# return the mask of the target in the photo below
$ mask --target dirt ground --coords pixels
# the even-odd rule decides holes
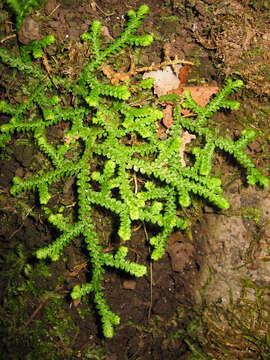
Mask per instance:
[[[150,248],[147,241],[152,230],[138,223],[133,229],[129,247],[134,260],[146,265],[149,275],[135,280],[122,273],[108,270],[104,282],[104,294],[113,311],[122,318],[112,339],[104,339],[91,297],[86,297],[79,303],[72,301],[69,294],[73,287],[86,281],[91,275],[87,255],[79,238],[65,249],[63,258],[53,263],[38,261],[33,255],[33,251],[49,243],[59,235],[48,222],[34,195],[24,194],[14,198],[9,192],[13,177],[26,175],[33,162],[43,162],[31,141],[22,134],[11,143],[0,160],[0,290],[1,298],[0,321],[0,352],[6,360],[57,359],[155,360],[218,359],[270,359],[269,323],[270,319],[269,298],[270,283],[269,272],[269,191],[246,187],[239,167],[221,154],[215,164],[215,172],[222,175],[226,193],[232,205],[228,211],[219,212],[195,198],[188,214],[191,223],[187,231],[174,233],[168,241],[167,250],[162,259],[153,263],[149,261]],[[261,171],[268,176],[270,167],[270,128],[269,124],[270,68],[270,1],[241,0],[171,0],[119,1],[49,0],[44,7],[30,15],[34,22],[28,22],[15,37],[14,20],[5,6],[0,9],[4,15],[0,27],[0,46],[18,51],[18,44],[36,40],[47,34],[53,34],[57,40],[57,47],[54,51],[62,54],[61,61],[56,64],[60,73],[75,76],[80,72],[80,61],[75,51],[81,51],[80,38],[94,19],[102,21],[105,27],[106,36],[116,38],[124,25],[126,13],[131,9],[136,9],[142,4],[147,4],[151,10],[140,29],[154,34],[155,42],[136,56],[144,64],[160,63],[164,58],[164,45],[172,56],[196,63],[189,71],[187,83],[191,85],[221,85],[228,76],[240,77],[244,82],[246,88],[234,96],[242,105],[237,113],[222,113],[215,118],[223,130],[236,138],[247,123],[257,131],[258,137],[248,148],[248,153]],[[114,229],[114,221],[107,212],[97,209],[95,215],[95,225],[105,247],[109,247]],[[68,184],[55,184],[53,201],[49,204],[52,208],[60,201],[70,212],[75,199],[75,190],[72,181]],[[20,78],[14,73],[0,65],[0,100],[8,99],[14,93],[12,89]],[[6,123],[6,117],[0,114],[0,123]]]

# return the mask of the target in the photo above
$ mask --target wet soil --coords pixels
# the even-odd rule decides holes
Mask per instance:
[[[245,354],[236,342],[234,355],[226,350],[218,350],[218,345],[207,352],[216,339],[217,329],[211,330],[211,322],[201,320],[208,296],[216,304],[220,298],[226,298],[232,288],[230,280],[225,287],[221,284],[232,270],[232,262],[224,260],[224,246],[233,231],[235,241],[227,252],[235,252],[233,267],[246,266],[252,272],[260,268],[262,258],[265,263],[269,260],[269,245],[267,234],[269,220],[268,205],[269,191],[261,192],[253,189],[252,194],[240,191],[243,187],[241,172],[235,164],[221,156],[216,163],[215,171],[222,174],[222,179],[228,186],[226,191],[232,202],[233,213],[220,214],[195,198],[188,233],[174,233],[169,240],[166,253],[160,261],[153,263],[149,261],[150,250],[148,240],[152,230],[140,224],[134,225],[130,246],[131,258],[148,267],[148,276],[134,280],[123,273],[107,270],[104,281],[104,294],[113,311],[121,317],[121,324],[116,329],[114,338],[104,340],[91,296],[78,303],[72,301],[69,294],[74,285],[85,282],[91,275],[87,254],[79,238],[65,250],[63,259],[52,263],[38,262],[32,254],[35,250],[53,241],[58,235],[47,219],[34,195],[27,193],[14,198],[8,193],[14,176],[26,176],[33,163],[43,161],[26,135],[15,135],[15,140],[6,149],[0,160],[0,248],[1,340],[0,351],[6,359],[104,359],[111,360],[134,359],[209,359],[244,359]],[[150,8],[150,13],[142,26],[142,30],[153,34],[157,41],[138,56],[143,64],[160,63],[164,56],[164,45],[168,43],[171,56],[177,55],[179,59],[192,60],[197,64],[190,70],[188,82],[195,85],[220,84],[229,75],[240,75],[245,81],[245,90],[235,97],[244,104],[238,115],[223,113],[217,120],[225,131],[237,136],[245,123],[252,122],[259,134],[258,139],[249,146],[248,152],[259,168],[269,175],[270,161],[268,154],[270,150],[269,110],[267,103],[269,94],[269,71],[270,25],[269,2],[237,1],[197,1],[167,0],[127,1],[112,0],[97,1],[49,0],[43,9],[35,12],[26,21],[16,39],[13,19],[9,16],[0,26],[2,44],[16,49],[17,41],[24,44],[52,33],[57,40],[58,48],[51,51],[62,51],[62,63],[56,63],[57,70],[75,77],[80,71],[82,64],[75,51],[82,52],[80,36],[94,19],[102,20],[108,37],[117,38],[125,21],[125,14],[145,2]],[[105,247],[110,247],[113,241],[114,221],[106,212],[96,209],[95,225]],[[68,184],[56,184],[51,208],[60,201],[67,207],[65,211],[73,211],[76,190],[72,181]],[[2,73],[0,87],[0,100],[12,98],[12,72]],[[241,293],[240,276],[250,274],[242,273],[232,279],[235,296]],[[213,279],[208,294],[206,288],[209,267],[221,276]],[[262,270],[255,280],[269,286],[267,274]],[[242,211],[242,207],[262,210],[261,217],[255,211],[248,217]],[[270,359],[253,349],[250,359]],[[234,246],[237,241],[235,233],[239,237],[246,256],[244,262],[241,248]],[[226,234],[225,239],[215,239],[216,232]],[[215,227],[222,215],[224,220],[220,229]],[[1,115],[1,124],[8,120]]]

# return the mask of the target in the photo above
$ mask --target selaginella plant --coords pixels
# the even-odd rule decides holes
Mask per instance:
[[[67,180],[71,177],[76,177],[77,195],[77,217],[72,223],[60,213],[50,213],[49,220],[62,234],[50,244],[36,251],[36,258],[58,260],[64,248],[78,236],[83,236],[89,253],[92,269],[92,277],[90,282],[75,286],[71,294],[72,299],[76,300],[92,292],[101,319],[104,336],[113,337],[114,326],[119,324],[120,318],[111,311],[104,297],[102,287],[103,275],[106,267],[119,269],[137,277],[145,275],[147,271],[145,266],[127,259],[128,247],[123,245],[131,236],[132,222],[137,221],[154,224],[159,231],[149,240],[152,247],[151,259],[156,260],[162,258],[169,235],[176,229],[184,229],[187,225],[187,220],[179,216],[181,208],[191,206],[191,194],[200,196],[220,209],[227,209],[229,204],[222,194],[221,180],[211,175],[211,166],[216,150],[222,150],[234,157],[245,169],[248,183],[268,187],[268,180],[256,167],[243,148],[256,137],[254,131],[246,129],[237,141],[218,136],[211,128],[209,118],[221,108],[237,109],[239,105],[236,101],[228,100],[228,96],[243,85],[240,80],[228,80],[220,92],[204,107],[197,105],[188,92],[182,106],[192,110],[193,117],[182,117],[179,103],[174,106],[174,122],[164,139],[159,138],[155,123],[162,121],[163,113],[157,106],[136,106],[131,103],[132,96],[128,84],[115,86],[103,80],[100,66],[125,47],[136,46],[148,46],[154,40],[150,34],[136,35],[136,31],[149,10],[145,4],[136,11],[132,10],[128,12],[129,21],[119,37],[106,46],[101,45],[101,22],[94,21],[89,32],[82,35],[82,40],[89,43],[91,55],[77,80],[62,76],[47,76],[45,69],[31,61],[31,56],[37,59],[43,57],[43,49],[55,41],[52,35],[21,48],[21,56],[17,57],[4,49],[0,49],[0,57],[3,63],[24,73],[29,81],[29,96],[20,104],[4,101],[0,101],[0,112],[10,116],[10,120],[1,126],[0,143],[1,147],[7,146],[14,132],[32,133],[36,144],[51,162],[51,170],[41,169],[36,175],[22,179],[16,175],[10,191],[13,196],[26,191],[38,191],[40,203],[45,208],[50,199],[50,185],[59,180]],[[121,244],[114,253],[105,252],[96,233],[91,215],[94,206],[103,208],[119,218],[118,236]],[[202,139],[201,146],[193,149],[193,164],[182,166],[180,161],[181,133],[184,128]],[[65,122],[70,124],[58,143],[49,140],[48,129]],[[140,80],[139,89],[152,88],[153,80]],[[169,100],[177,100],[177,95],[168,95]],[[138,187],[136,179],[140,179]]]

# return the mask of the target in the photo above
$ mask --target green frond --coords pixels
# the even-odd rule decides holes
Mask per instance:
[[[145,78],[147,79],[142,79],[139,84],[142,89],[151,89],[153,87],[154,83],[155,80],[152,78]]]
[[[256,136],[256,134],[254,130],[250,129],[245,129],[244,131],[243,129],[241,136],[235,143],[235,147],[238,149],[242,149],[248,145],[249,143],[253,141]]]
[[[201,155],[200,168],[200,174],[205,176],[209,175],[211,170],[212,164],[213,152],[214,154],[215,146],[214,141],[208,141],[205,147],[202,151]]]
[[[110,338],[112,338],[114,335],[114,327],[112,327],[120,324],[120,318],[112,312],[108,313],[111,315],[109,319],[108,320],[103,318],[102,319],[102,323],[103,323],[102,327],[103,331],[105,337]],[[107,318],[109,317],[107,316],[106,316]],[[107,313],[106,315],[108,315]]]
[[[31,58],[30,54],[32,54],[34,59],[41,58],[42,58],[43,54],[43,49],[48,46],[55,42],[55,39],[53,35],[48,35],[41,39],[42,40],[37,40],[33,41],[26,45],[20,47],[20,51],[21,57],[24,62],[31,62]]]
[[[75,285],[71,293],[71,297],[73,300],[77,300],[82,298],[84,296],[90,293],[94,290],[92,284],[90,283],[85,283],[80,286],[79,285]]]
[[[179,200],[178,200],[180,205],[183,207],[189,207],[191,203],[190,195],[189,195],[188,191],[182,190],[179,195]],[[194,190],[196,189],[193,189],[194,193],[195,192]]]
[[[243,86],[243,82],[240,80],[235,80],[235,81],[230,78],[226,81],[225,85],[206,106],[205,108],[204,115],[207,119],[220,109],[223,108],[229,108],[232,110],[237,109],[239,106],[237,102],[233,101],[228,101],[226,98],[231,94],[236,91],[237,91]]]
[[[14,123],[13,124],[10,120],[10,123],[4,124],[1,127],[1,131],[4,133],[11,133],[11,134],[15,132],[21,132],[35,130],[42,131],[43,129],[42,125],[40,122],[40,121],[25,122],[21,122],[19,123],[14,121]]]
[[[23,180],[16,176],[13,179],[13,185],[10,190],[11,195],[15,195],[24,191],[33,190],[37,189],[42,183],[50,184],[68,175],[70,176],[76,173],[80,170],[80,163],[74,164],[70,163],[66,161],[62,162],[61,166],[55,170],[49,171],[44,174],[37,174],[31,178],[27,178]]]
[[[158,98],[159,102],[166,102],[170,101],[176,104],[177,102],[178,104],[181,100],[181,98],[176,94],[165,94],[167,95],[162,95]],[[179,113],[178,112],[176,117],[177,117],[181,114]],[[175,112],[177,108],[175,106],[174,110]],[[179,105],[178,106],[179,108]]]
[[[267,189],[269,186],[269,178],[263,175],[258,169],[252,167],[248,169],[248,171],[247,180],[248,184],[254,185],[257,183],[265,189]]]
[[[123,208],[120,212],[120,224],[118,232],[119,237],[124,241],[126,241],[130,239],[131,235],[131,223],[130,216],[128,210],[125,211]]]
[[[92,89],[88,96],[85,97],[85,100],[90,107],[98,107],[99,103],[99,93],[97,88],[93,88],[95,89]]]
[[[116,254],[114,256],[110,254],[104,254],[104,264],[107,266],[114,267],[118,269],[124,270],[125,272],[129,273],[134,276],[139,277],[146,275],[147,271],[146,267],[143,265],[138,264],[125,259],[126,256],[128,252],[128,248],[123,246],[120,246]]]
[[[201,112],[204,108],[196,103],[194,99],[193,99],[189,90],[185,90],[184,92],[185,98],[183,102],[182,101],[182,106],[183,108],[187,108],[191,110],[197,114]]]
[[[97,21],[93,21],[91,25],[91,32],[89,33],[84,33],[81,38],[82,38],[83,41],[85,41],[89,42],[89,44],[94,56],[98,59],[100,54],[100,50],[101,46],[100,39],[102,24],[101,22]]]
[[[40,204],[44,205],[47,204],[51,197],[48,191],[48,186],[47,184],[43,182],[38,185],[39,196],[40,200]]]
[[[138,277],[141,277],[146,275],[147,273],[147,268],[143,265],[142,265],[128,261],[123,262],[123,260],[120,265],[120,268],[131,275]]]
[[[36,255],[38,259],[44,259],[48,257],[53,261],[54,261],[58,260],[61,255],[64,248],[66,246],[83,231],[83,225],[82,223],[78,223],[76,224],[70,228],[68,233],[64,233],[60,236],[51,244],[45,247],[41,248],[36,251]]]
[[[55,214],[51,213],[48,219],[50,223],[57,227],[60,231],[65,232],[69,232],[71,229],[71,225],[70,225],[65,221],[64,216],[60,213]]]
[[[165,251],[165,248],[167,243],[168,237],[170,234],[172,230],[173,229],[167,230],[169,229],[164,229],[164,230],[157,235],[158,236],[153,237],[150,239],[150,243],[153,247],[154,249],[151,254],[151,259],[155,261],[159,260],[163,255]]]
[[[138,9],[138,11],[133,13],[132,11],[128,12],[128,15],[130,18],[126,27],[118,39],[117,39],[106,48],[103,52],[102,57],[101,56],[103,62],[107,57],[108,57],[118,52],[129,43],[130,40],[132,35],[138,28],[141,24],[143,19],[147,13],[148,13],[149,9],[147,6],[143,5]]]
[[[9,114],[7,115],[12,115],[12,116],[16,114],[16,108],[10,104],[5,101],[0,101],[0,113]]]
[[[62,156],[59,156],[59,154],[53,145],[49,144],[46,137],[43,133],[39,131],[35,131],[35,137],[41,150],[51,159],[53,164],[56,165],[61,165],[61,162],[64,160]]]
[[[112,96],[116,98],[117,99],[123,100],[127,100],[131,95],[127,87],[128,86],[122,85],[117,86],[101,84],[103,85],[99,87],[99,92],[103,95],[108,96]]]
[[[142,19],[148,14],[150,10],[148,6],[144,4],[145,5],[141,5],[138,10],[136,16],[137,18]],[[128,12],[128,16],[130,16],[130,12]]]
[[[239,109],[240,105],[241,104],[237,101],[231,100],[223,100],[222,107],[225,108],[232,110],[236,110]]]
[[[7,134],[3,133],[5,134],[0,134],[0,148],[4,148],[7,142],[9,142],[11,140],[11,136],[8,134]]]
[[[3,62],[9,64],[10,67],[15,68],[28,75],[32,76],[41,80],[43,80],[44,76],[44,74],[40,68],[34,65],[25,63],[21,57],[16,57],[13,55],[8,53],[6,49],[0,49],[0,57]]]
[[[137,46],[141,46],[145,47],[150,45],[153,41],[154,40],[152,35],[150,34],[144,34],[146,35],[136,36],[130,36],[129,41],[130,44],[133,45]]]

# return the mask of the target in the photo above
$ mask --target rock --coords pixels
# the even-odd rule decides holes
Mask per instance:
[[[242,283],[241,279],[247,279],[257,283],[270,283],[270,263],[262,259],[269,259],[269,253],[267,237],[267,225],[270,219],[270,197],[268,191],[258,191],[252,187],[248,187],[240,193],[233,193],[234,200],[231,200],[231,208],[234,215],[226,214],[206,214],[200,226],[194,235],[195,239],[194,243],[198,245],[196,260],[198,264],[199,271],[195,280],[187,295],[193,298],[197,304],[201,304],[203,300],[201,290],[204,286],[204,296],[208,303],[215,302],[221,299],[224,306],[228,305],[230,301],[230,291],[234,299],[238,299],[241,293],[242,287]],[[245,209],[260,209],[263,217],[260,225],[256,217],[256,211],[254,211],[254,221],[245,218]],[[211,274],[211,280],[209,284],[205,286],[209,278],[209,269]],[[229,193],[227,197],[231,197]]]
[[[36,21],[30,17],[27,17],[21,27],[18,34],[19,41],[23,44],[25,44],[25,45],[35,40],[40,40],[42,37],[40,31],[40,23]]]
[[[34,147],[30,145],[16,145],[14,149],[14,155],[17,161],[25,168],[27,168],[32,164],[33,160],[34,151]]]
[[[17,176],[21,178],[23,178],[24,174],[24,169],[22,167],[18,167],[20,168],[17,168],[15,172],[15,176]]]
[[[125,280],[123,283],[123,287],[124,289],[135,290],[136,286],[136,281],[134,280]]]
[[[194,261],[194,251],[195,253],[194,247],[191,243],[185,242],[181,243],[176,243],[170,246],[166,249],[170,256],[171,262],[171,264],[173,271],[181,273],[183,272],[185,267],[188,266],[192,265]]]

